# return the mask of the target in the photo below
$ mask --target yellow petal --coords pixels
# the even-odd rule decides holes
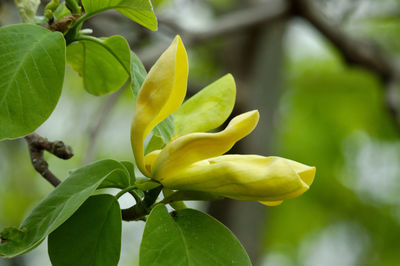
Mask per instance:
[[[144,162],[144,150],[143,143],[146,136],[157,124],[166,118],[172,113],[176,111],[183,102],[186,92],[188,72],[188,64],[186,51],[179,36],[177,36],[167,50],[161,56],[150,70],[144,81],[137,98],[133,120],[131,128],[131,142],[134,155],[139,169],[146,175],[151,174],[145,169]]]
[[[276,206],[280,205],[283,201],[260,201],[261,204],[268,206]]]
[[[153,172],[151,170],[154,163],[154,162],[158,156],[160,154],[161,150],[156,150],[149,153],[144,157],[144,162],[145,168],[149,173]]]
[[[265,202],[269,203],[274,202],[276,204],[280,201],[297,197],[309,189],[315,175],[315,167],[311,167],[294,161],[278,157],[266,157],[255,155],[225,155],[197,162],[187,167],[175,172],[171,171],[159,181],[169,189],[202,191],[238,200],[248,200]]]
[[[153,178],[160,181],[171,173],[198,161],[221,155],[230,150],[235,143],[250,133],[258,123],[259,115],[257,109],[240,115],[232,119],[225,130],[217,133],[194,133],[179,137],[172,141],[164,148],[155,161],[152,171]]]

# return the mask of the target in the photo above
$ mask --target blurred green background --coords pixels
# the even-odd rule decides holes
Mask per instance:
[[[256,108],[260,110],[261,118],[258,128],[247,140],[240,143],[234,152],[282,156],[317,167],[317,175],[311,189],[302,196],[275,207],[265,207],[254,202],[246,209],[227,200],[210,207],[203,204],[194,205],[210,212],[230,227],[244,243],[255,265],[272,266],[289,266],[294,265],[315,266],[400,265],[400,127],[386,107],[388,97],[397,97],[386,93],[385,87],[375,74],[362,68],[347,65],[340,52],[308,22],[287,12],[240,29],[240,20],[257,17],[260,9],[266,16],[285,1],[191,0],[153,1],[159,21],[159,32],[150,32],[114,12],[108,12],[89,21],[86,26],[94,29],[97,36],[124,35],[148,69],[176,34],[180,33],[189,53],[189,96],[226,73],[231,72],[237,81],[238,97],[234,114]],[[52,172],[62,179],[68,175],[68,171],[94,160],[108,158],[127,160],[132,158],[129,139],[129,131],[133,108],[133,98],[128,90],[109,96],[95,97],[83,91],[80,77],[68,68],[61,101],[50,118],[37,132],[51,140],[62,140],[73,147],[76,156],[66,162],[47,155]],[[319,11],[329,23],[349,36],[365,40],[382,49],[390,58],[395,59],[400,56],[400,2],[393,0],[320,0],[315,2]],[[22,140],[0,141],[0,227],[18,225],[26,214],[53,188],[32,169],[26,143]],[[139,245],[144,224],[140,223],[124,223],[122,255],[120,265],[137,265]],[[0,259],[0,265],[50,265],[44,242],[39,248],[28,254],[13,260]],[[5,25],[20,22],[12,1],[1,0],[0,5],[0,24]],[[122,199],[121,206],[127,208],[130,204],[129,199]],[[232,30],[218,31],[223,25]]]

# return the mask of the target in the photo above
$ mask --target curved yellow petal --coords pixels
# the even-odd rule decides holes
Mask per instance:
[[[152,171],[152,178],[161,181],[172,172],[175,172],[195,162],[209,158],[221,155],[230,150],[236,142],[249,134],[254,129],[258,122],[259,114],[257,110],[253,110],[237,116],[231,120],[225,130],[217,133],[194,133],[179,137],[172,141],[164,148],[155,161]]]
[[[309,189],[315,175],[315,167],[311,167],[294,161],[278,157],[266,157],[255,155],[226,155],[200,161],[180,170],[168,172],[168,175],[163,177],[160,181],[164,186],[171,189],[199,191],[208,192],[217,195],[239,200],[243,200],[260,201],[265,204],[273,202],[276,204],[280,201],[297,197]]]
[[[188,69],[188,63],[186,51],[180,37],[176,36],[172,43],[156,62],[150,70],[144,81],[137,98],[133,120],[131,128],[131,143],[133,151],[138,167],[145,175],[149,176],[150,174],[146,169],[144,165],[144,149],[143,142],[148,133],[159,123],[166,118],[172,113],[176,111],[182,103],[185,97],[187,85]]]

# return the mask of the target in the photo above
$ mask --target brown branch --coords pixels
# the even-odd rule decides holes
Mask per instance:
[[[51,142],[35,133],[25,136],[25,140],[27,141],[29,149],[31,161],[34,168],[37,172],[41,175],[50,183],[55,187],[59,185],[61,182],[49,169],[48,164],[44,158],[44,150],[45,150],[62,159],[69,159],[73,156],[73,152],[71,147],[67,145],[60,141]]]
[[[294,15],[297,15],[305,19],[313,25],[318,30],[339,50],[347,64],[360,66],[376,74],[380,79],[384,85],[386,90],[386,106],[391,115],[393,116],[398,126],[400,126],[400,112],[393,89],[398,82],[400,77],[400,70],[391,57],[383,52],[377,45],[367,41],[353,38],[336,26],[331,24],[326,19],[310,0],[292,0],[292,11]]]
[[[348,64],[352,64],[361,66],[377,74],[385,82],[392,79],[398,74],[393,63],[387,55],[381,51],[378,46],[367,41],[353,38],[336,26],[329,23],[317,8],[312,3],[312,1],[306,0],[292,0],[294,14],[299,15],[308,21],[328,39],[332,42],[341,53]]]
[[[243,10],[224,15],[217,19],[209,26],[207,28],[194,30],[176,22],[169,18],[163,17],[158,17],[160,27],[163,27],[164,31],[166,30],[172,31],[172,35],[180,34],[187,47],[197,45],[218,37],[231,36],[248,30],[255,27],[275,20],[283,17],[289,14],[289,6],[287,1],[270,0],[264,3],[253,6]],[[138,54],[145,66],[150,66],[157,58],[166,47],[166,43],[157,43],[138,51]]]

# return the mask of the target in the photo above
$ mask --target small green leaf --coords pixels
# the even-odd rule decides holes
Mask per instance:
[[[164,143],[168,143],[173,136],[174,134],[175,129],[173,116],[171,115],[158,124],[154,129],[153,132],[155,136],[161,137],[164,142]]]
[[[121,161],[120,163],[125,169],[129,175],[125,175],[113,174],[104,180],[98,188],[118,188],[123,189],[128,187],[134,184],[135,182],[135,178],[134,167],[132,163],[127,161]]]
[[[145,155],[151,152],[162,148],[165,144],[165,143],[161,137],[159,136],[154,135],[153,131],[151,132],[150,132],[148,136],[145,140]]]
[[[92,196],[86,200],[74,214],[65,222],[48,236],[48,253],[53,266],[85,266],[89,265],[106,266],[117,265],[120,257],[121,243],[121,229],[122,225],[121,212],[118,202],[115,197],[107,194]]]
[[[145,141],[145,154],[147,154],[155,150],[163,148],[171,139],[173,136],[175,130],[173,116],[171,115],[161,122],[152,130],[148,136]]]
[[[228,118],[232,111],[234,106],[236,93],[236,86],[232,75],[228,74],[221,78],[206,87],[188,100],[174,113],[175,131],[175,136],[180,136],[195,132],[206,132],[216,128],[219,126]]]
[[[34,18],[38,8],[40,4],[40,0],[14,0],[15,3],[19,13],[24,24],[25,23],[30,23],[30,24],[34,23]]]
[[[121,88],[128,79],[130,72],[130,49],[126,40],[122,37],[117,35],[104,39],[99,39],[92,37],[85,37],[78,41],[73,43],[67,47],[67,62],[82,76],[85,90],[94,95],[101,95],[113,92]]]
[[[17,256],[25,253],[36,247],[46,236],[52,232],[69,218],[82,204],[103,182],[107,178],[115,178],[115,175],[121,175],[129,179],[129,174],[124,166],[118,162],[113,160],[102,160],[83,167],[75,171],[36,206],[27,218],[22,223],[18,229],[14,228],[13,230],[8,229],[0,233],[0,237],[8,239],[4,243],[0,244],[0,256],[9,257]]]
[[[31,133],[47,119],[55,108],[61,93],[63,83],[65,68],[65,42],[62,34],[58,32],[53,32],[36,25],[19,24],[0,28],[0,139],[11,138],[17,138]]]
[[[66,7],[65,2],[63,2],[59,5],[58,6],[54,12],[54,16],[57,20],[62,18],[66,16],[71,14],[70,10]]]
[[[190,209],[179,210],[171,216],[164,205],[157,205],[151,212],[147,220],[140,249],[139,266],[155,265],[172,266],[200,266],[209,265],[218,266],[233,265],[244,266],[251,265],[250,259],[244,249],[234,235],[226,227],[216,220],[208,215],[196,210]]]
[[[91,16],[97,13],[110,9],[115,9],[127,17],[143,26],[148,28],[153,31],[157,30],[157,20],[155,15],[150,0],[111,0],[107,1],[101,0],[82,0],[82,3],[87,14],[87,16]]]
[[[153,181],[149,179],[140,179],[135,182],[135,185],[140,189],[144,191],[148,191],[161,186],[161,184],[157,182]]]
[[[126,186],[126,187],[130,186],[134,184],[136,180],[135,171],[135,167],[133,163],[129,161],[121,161],[120,163],[127,169],[130,175],[130,181],[128,186]]]
[[[134,96],[135,97],[136,97],[138,93],[147,74],[147,72],[143,65],[141,61],[134,52],[131,51],[131,62],[130,66],[131,82],[131,89]]]

